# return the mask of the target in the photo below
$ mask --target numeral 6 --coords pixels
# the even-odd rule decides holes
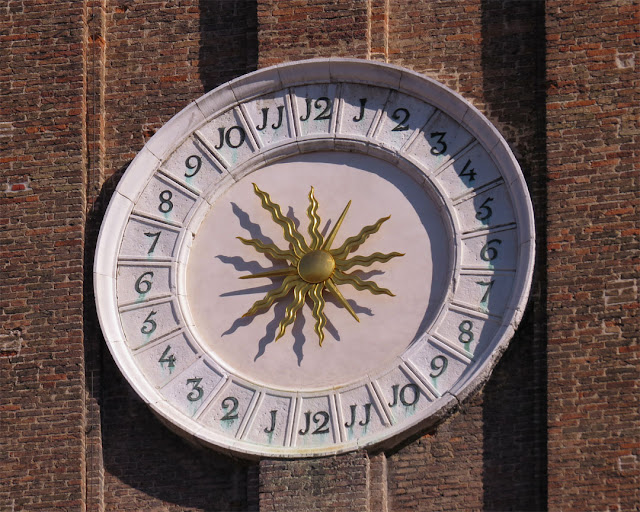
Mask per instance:
[[[498,257],[498,250],[494,247],[490,247],[490,244],[500,244],[503,242],[499,239],[493,239],[488,241],[486,245],[482,249],[480,255],[483,261],[491,261]]]

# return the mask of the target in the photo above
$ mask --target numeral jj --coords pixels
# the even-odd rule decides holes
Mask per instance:
[[[256,130],[262,131],[266,129],[268,122],[268,116],[269,106],[261,109],[263,117],[261,125],[256,125]],[[284,106],[277,106],[278,114],[278,118],[277,122],[271,125],[271,129],[275,130],[279,129],[282,125],[283,118]]]

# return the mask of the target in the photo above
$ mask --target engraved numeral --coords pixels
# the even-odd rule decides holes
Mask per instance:
[[[270,434],[274,432],[276,424],[276,416],[278,411],[276,410],[272,410],[270,411],[271,419],[271,423],[269,428],[265,427],[264,430],[265,433]]]
[[[234,420],[238,418],[237,410],[239,405],[237,398],[230,396],[225,398],[222,402],[222,407],[224,410],[231,409],[220,419],[223,421],[230,421]],[[230,405],[226,404],[230,401]]]
[[[475,181],[475,177],[477,173],[475,171],[473,168],[469,169],[469,168],[471,164],[471,159],[467,160],[467,161],[459,175],[462,178],[467,178],[467,184],[471,183],[471,182]]]
[[[494,200],[492,197],[488,197],[479,207],[478,211],[477,211],[475,216],[477,220],[482,221],[488,220],[492,215],[492,208],[488,204]]]
[[[316,429],[312,433],[312,435],[329,433],[329,429],[328,425],[330,417],[328,412],[323,411],[318,411],[313,416],[313,422],[317,425]],[[311,417],[311,411],[307,411],[305,414],[305,428],[299,430],[299,435],[307,435],[310,429]]]
[[[161,356],[158,361],[162,365],[166,364],[171,373],[175,366],[176,359],[174,355],[170,353],[171,351],[171,346],[168,344],[166,348],[163,352]]]
[[[493,286],[495,281],[493,280],[488,281],[490,282],[477,281],[476,284],[487,287],[485,292],[482,298],[481,299],[481,304],[486,304],[488,300],[492,286]]]
[[[353,122],[359,122],[363,120],[364,118],[365,111],[365,107],[367,100],[367,98],[360,98],[360,108],[359,115],[353,117]]]
[[[420,397],[420,388],[415,384],[411,383],[407,384],[401,388],[397,384],[392,386],[393,396],[393,403],[387,404],[391,407],[395,407],[397,404],[399,399],[403,406],[411,406],[417,403]],[[406,398],[406,393],[407,389],[411,389],[413,394],[413,398],[410,403]]]
[[[332,101],[327,97],[321,97],[314,101],[313,107],[318,110],[323,109],[313,120],[328,120],[331,118],[332,108]],[[302,121],[308,121],[311,115],[311,110],[313,99],[311,98],[306,98],[306,111],[305,115],[301,116],[300,119]]]
[[[459,325],[459,329],[460,333],[458,337],[459,342],[464,344],[468,344],[474,341],[474,335],[471,329],[473,328],[473,323],[468,320],[463,320]]]
[[[430,375],[430,377],[435,379],[441,375],[446,371],[448,364],[448,359],[442,355],[438,355],[431,360],[430,366],[433,371]]]
[[[218,145],[215,146],[215,149],[221,149],[226,144],[229,148],[235,149],[241,146],[245,142],[246,138],[246,133],[243,127],[239,126],[233,126],[227,130],[226,127],[222,127],[218,128],[219,134],[220,139]]]
[[[435,143],[439,146],[435,146],[430,149],[430,154],[437,156],[443,154],[447,149],[447,145],[443,139],[447,132],[432,132],[430,135],[431,138],[437,138]]]
[[[410,119],[410,113],[407,109],[403,108],[397,108],[392,115],[392,119],[399,122],[391,131],[405,131],[409,129],[409,126],[405,124]]]
[[[154,239],[148,251],[148,255],[153,253],[158,242],[161,232],[159,232],[161,231],[153,233],[149,232],[145,232],[144,235],[151,238],[155,238]]]
[[[169,190],[163,190],[159,195],[160,203],[158,207],[158,210],[163,213],[168,213],[172,211],[174,205],[171,200],[172,198],[172,192]]]
[[[499,239],[492,239],[487,242],[482,249],[480,253],[481,259],[488,262],[493,260],[498,257],[498,251],[495,247],[491,247],[490,244],[497,244],[499,245],[503,242]]]
[[[152,334],[156,330],[157,324],[151,317],[156,315],[158,313],[155,311],[151,311],[144,321],[140,330],[142,334],[148,335]]]
[[[191,391],[187,394],[187,399],[192,402],[195,402],[201,399],[203,395],[203,388],[199,386],[199,385],[203,378],[193,378],[191,379],[187,379],[186,384],[187,385],[191,384],[192,386]]]
[[[136,292],[142,295],[146,294],[150,291],[152,287],[152,283],[151,279],[152,279],[155,273],[148,271],[139,276],[135,283],[134,288]],[[145,279],[146,276],[149,276],[149,279]]]
[[[200,171],[202,164],[202,158],[197,155],[190,155],[185,161],[185,165],[191,172],[188,171],[184,173],[184,177],[190,178],[196,175]]]
[[[261,109],[263,117],[261,125],[256,125],[256,130],[262,131],[266,129],[268,122],[268,116],[269,106]],[[271,128],[275,130],[279,129],[282,125],[283,119],[284,106],[282,105],[277,107],[278,113],[278,119],[277,123],[272,124]]]
[[[358,425],[362,426],[366,426],[370,421],[370,417],[371,403],[368,403],[363,406],[365,410],[365,416],[364,420],[359,420]],[[357,405],[351,405],[350,407],[351,417],[350,421],[345,423],[345,428],[350,428],[354,425],[356,418],[356,413]]]

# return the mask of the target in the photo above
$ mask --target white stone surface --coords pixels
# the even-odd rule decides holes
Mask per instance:
[[[150,343],[180,328],[180,318],[175,299],[166,298],[155,301],[147,301],[141,304],[136,304],[121,309],[120,314],[121,323],[129,347],[134,350]]]
[[[176,180],[193,190],[197,193],[201,193],[214,185],[225,176],[226,172],[223,166],[218,162],[197,137],[192,135],[179,146],[162,165],[162,169]]]
[[[434,113],[435,109],[432,105],[407,95],[392,90],[387,101],[382,115],[374,136],[375,140],[382,146],[398,151],[408,142],[416,130],[420,130],[426,123]]]
[[[457,213],[459,222],[463,233],[466,233],[489,228],[515,224],[515,217],[512,202],[509,197],[507,188],[502,182],[496,186],[464,198],[454,205]]]
[[[442,112],[438,111],[404,152],[407,157],[414,161],[418,162],[426,169],[429,175],[443,166],[447,162],[453,158],[473,140],[472,135],[453,119]]]

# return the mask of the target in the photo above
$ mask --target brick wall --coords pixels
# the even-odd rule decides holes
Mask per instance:
[[[549,1],[546,8],[548,80],[547,123],[549,189],[547,217],[548,235],[549,393],[549,505],[553,510],[635,510],[640,502],[640,455],[638,363],[638,296],[640,133],[639,127],[640,81],[636,67],[638,62],[637,40],[640,23],[640,5],[636,2],[601,2],[567,5],[563,2]]]
[[[483,0],[182,0],[172,1],[100,0],[48,3],[35,0],[9,3],[0,19],[0,166],[1,271],[0,290],[0,510],[365,510],[386,512],[408,510],[631,510],[639,504],[638,312],[639,95],[637,42],[640,8],[635,1]],[[260,66],[319,56],[345,56],[377,59],[403,65],[431,76],[459,92],[481,109],[506,137],[520,161],[534,201],[539,246],[532,299],[520,329],[484,389],[443,424],[383,454],[356,453],[313,460],[242,462],[192,447],[158,422],[120,375],[102,341],[93,307],[91,268],[97,230],[111,194],[126,166],[154,132],[190,101],[223,82]]]
[[[47,2],[13,3],[3,6],[0,23],[0,165],[2,172],[0,187],[0,258],[2,270],[0,290],[0,510],[32,510],[79,509],[84,501],[84,387],[82,330],[83,276],[83,247],[85,212],[84,48],[83,3],[59,1],[54,13]]]

